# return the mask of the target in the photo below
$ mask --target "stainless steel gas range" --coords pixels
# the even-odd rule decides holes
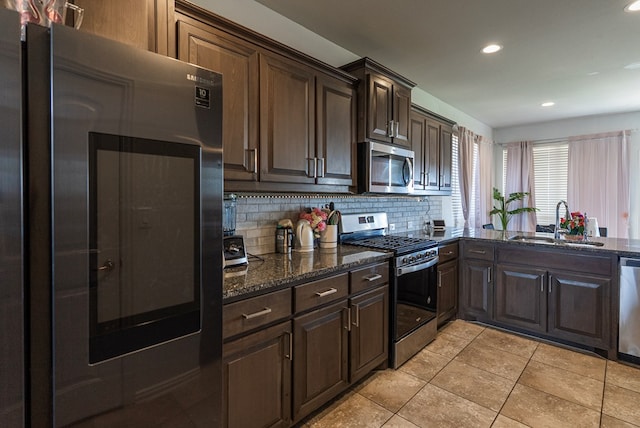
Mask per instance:
[[[392,251],[394,255],[391,261],[393,275],[390,280],[390,330],[391,334],[389,362],[395,369],[400,366],[435,338],[437,327],[437,274],[438,252],[437,242],[432,240],[387,234],[388,222],[386,213],[366,213],[362,214],[346,214],[341,217],[341,243]]]

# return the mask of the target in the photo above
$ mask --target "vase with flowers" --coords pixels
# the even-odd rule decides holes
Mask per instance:
[[[327,213],[319,208],[314,207],[312,208],[307,208],[300,213],[299,218],[308,221],[313,231],[315,238],[320,238],[321,232],[323,232],[326,228]]]
[[[577,211],[575,212],[571,212],[569,218],[561,218],[559,226],[561,231],[564,235],[564,239],[568,240],[579,241],[584,240],[585,224],[585,216],[581,212]]]

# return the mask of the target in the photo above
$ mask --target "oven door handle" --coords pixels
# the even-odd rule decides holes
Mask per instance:
[[[396,268],[396,276],[399,277],[405,274],[411,273],[426,269],[431,267],[437,264],[440,258],[436,257],[424,263]]]

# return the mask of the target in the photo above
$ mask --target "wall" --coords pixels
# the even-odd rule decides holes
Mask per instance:
[[[257,255],[275,252],[275,229],[279,220],[289,218],[295,224],[301,211],[308,207],[322,207],[330,202],[334,202],[337,210],[344,214],[367,212],[387,212],[390,224],[395,224],[395,232],[421,229],[427,219],[442,219],[442,208],[441,197],[376,196],[348,195],[302,195],[292,194],[274,195],[238,194],[237,204],[236,233],[244,236],[247,251],[252,254]],[[407,227],[409,222],[413,223],[412,228]]]

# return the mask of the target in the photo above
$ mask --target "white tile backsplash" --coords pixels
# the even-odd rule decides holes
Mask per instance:
[[[271,253],[275,252],[275,228],[280,219],[289,218],[295,224],[301,211],[305,208],[312,207],[322,207],[330,202],[334,202],[335,208],[344,214],[364,212],[387,212],[389,223],[395,223],[395,229],[394,233],[407,231],[408,222],[412,222],[414,229],[421,228],[426,219],[443,218],[442,211],[442,198],[437,196],[423,197],[395,196],[330,195],[262,194],[247,194],[237,193],[236,234],[245,236],[245,244],[248,252],[255,255]]]

